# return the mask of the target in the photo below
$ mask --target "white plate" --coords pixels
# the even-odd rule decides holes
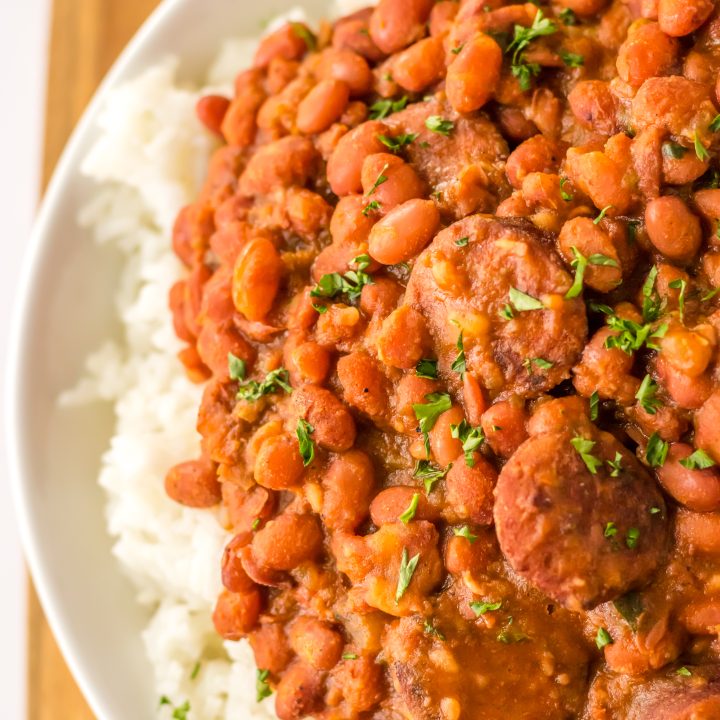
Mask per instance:
[[[132,589],[112,555],[104,524],[104,495],[96,483],[101,456],[112,434],[111,408],[59,408],[57,395],[75,384],[82,371],[84,358],[117,330],[113,303],[118,277],[118,259],[111,251],[97,247],[75,221],[78,213],[96,187],[80,174],[80,163],[97,136],[96,120],[107,92],[172,53],[181,57],[180,79],[200,81],[224,37],[259,35],[264,21],[300,3],[311,17],[320,17],[329,8],[329,0],[166,0],[142,27],[106,78],[75,131],[57,167],[37,218],[20,287],[8,360],[6,423],[10,474],[25,551],[40,599],[66,660],[99,720],[140,720],[153,717],[158,702],[152,687],[152,671],[139,638],[148,616],[135,602]]]

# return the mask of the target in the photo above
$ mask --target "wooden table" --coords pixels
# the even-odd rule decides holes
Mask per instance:
[[[46,184],[69,135],[97,86],[119,53],[143,21],[158,4],[160,0],[54,0],[49,64],[43,177]],[[29,695],[28,720],[90,720],[94,717],[76,686],[59,652],[31,586],[28,617],[28,691]]]

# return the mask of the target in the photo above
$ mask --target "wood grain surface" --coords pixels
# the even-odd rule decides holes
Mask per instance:
[[[68,137],[99,83],[117,56],[137,29],[156,6],[160,0],[54,0],[49,61],[43,177],[46,184]],[[72,678],[57,647],[32,587],[29,596],[28,624],[28,720],[90,720],[94,718]]]

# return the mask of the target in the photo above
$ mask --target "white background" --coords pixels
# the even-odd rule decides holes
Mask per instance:
[[[4,368],[9,322],[14,300],[16,280],[38,199],[42,155],[44,106],[50,0],[0,0],[0,154],[0,366],[3,383],[0,387],[0,400],[4,401]],[[23,720],[26,716],[25,688],[26,660],[26,577],[7,482],[4,428],[0,434],[0,685],[3,720]]]

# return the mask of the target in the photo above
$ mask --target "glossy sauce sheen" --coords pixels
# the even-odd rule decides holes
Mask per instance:
[[[720,717],[720,402],[717,342],[720,289],[720,115],[720,19],[711,0],[562,0],[553,6],[486,1],[381,0],[378,6],[316,29],[292,22],[262,39],[253,67],[238,73],[233,98],[206,97],[198,105],[198,118],[222,140],[199,198],[179,214],[172,243],[188,270],[169,298],[177,334],[188,344],[179,357],[193,381],[206,384],[198,419],[203,454],[169,471],[165,488],[176,501],[198,508],[221,507],[220,519],[234,536],[222,559],[223,592],[213,614],[218,633],[228,640],[249,639],[259,670],[259,698],[272,693],[280,720],[350,720],[699,719]]]

